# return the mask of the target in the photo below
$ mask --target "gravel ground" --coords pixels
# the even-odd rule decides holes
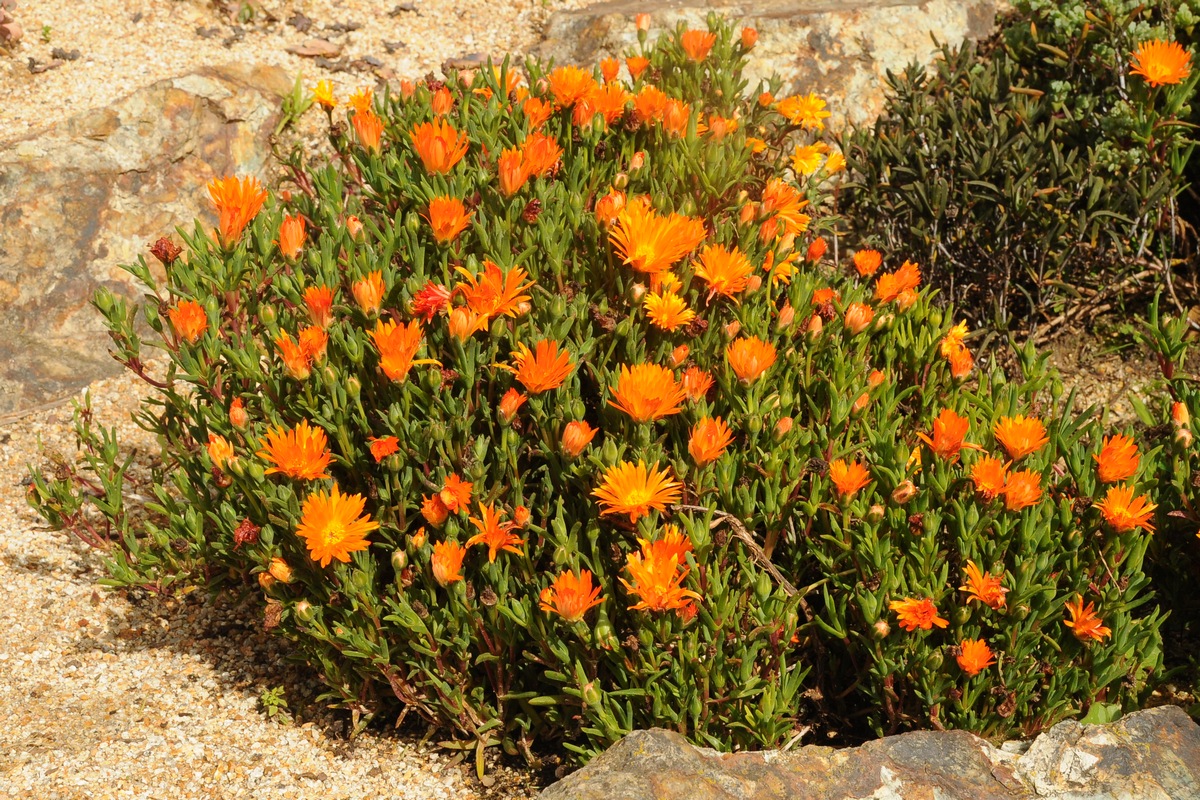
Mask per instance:
[[[74,453],[70,408],[61,406],[0,424],[0,628],[0,793],[3,798],[277,798],[510,798],[531,796],[528,774],[492,768],[498,784],[488,791],[444,753],[415,745],[414,737],[373,731],[348,740],[345,719],[310,702],[319,689],[311,671],[286,661],[286,644],[263,632],[260,617],[226,603],[208,604],[193,596],[178,601],[110,591],[96,584],[103,574],[97,554],[65,532],[50,531],[24,502],[26,463],[44,453]],[[123,441],[148,453],[154,442],[127,419],[141,389],[135,379],[120,377],[92,385],[93,405],[99,422],[118,425]],[[265,689],[283,685],[299,718],[287,725],[267,719],[257,699]]]
[[[360,86],[373,84],[379,75],[418,76],[437,70],[445,60],[479,53],[495,56],[524,52],[537,41],[541,23],[551,11],[585,5],[584,0],[89,0],[19,0],[13,14],[26,32],[12,57],[0,56],[0,140],[21,136],[53,123],[64,110],[71,114],[90,107],[106,105],[136,89],[156,81],[195,70],[198,66],[231,62],[279,64],[293,74],[302,72],[309,85],[325,78],[333,80],[342,96]],[[316,58],[296,56],[285,51],[320,37],[341,48],[326,67],[319,66]],[[258,8],[251,19],[238,21],[239,8]],[[56,61],[62,65],[36,75],[29,67],[30,58],[37,70]]]

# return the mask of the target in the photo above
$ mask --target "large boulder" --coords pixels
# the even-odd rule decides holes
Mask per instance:
[[[538,54],[561,63],[593,63],[605,56],[621,57],[637,43],[633,14],[650,13],[652,41],[661,30],[671,30],[681,21],[692,27],[702,27],[710,11],[759,29],[759,42],[750,55],[747,73],[752,91],[759,80],[777,71],[789,92],[817,92],[830,102],[832,126],[872,121],[882,110],[886,70],[899,71],[914,62],[929,64],[938,51],[934,41],[957,44],[964,39],[981,39],[994,32],[997,13],[1007,7],[1005,0],[756,0],[750,3],[733,0],[618,0],[555,13],[548,20]]]
[[[585,767],[542,792],[541,800],[914,800],[1016,800],[1020,798],[1055,798],[1075,800],[1179,800],[1200,797],[1200,728],[1177,706],[1137,712],[1111,724],[1086,726],[1070,721],[1055,726],[1026,746],[998,748],[966,732],[915,732],[870,742],[857,748],[837,749],[809,745],[792,751],[725,754],[692,746],[679,734],[658,730],[633,732]]]
[[[211,177],[234,173],[262,175],[269,162],[270,138],[282,93],[292,86],[288,75],[278,67],[238,68],[207,69],[151,85],[111,105],[74,116],[46,130],[17,141],[0,144],[0,416],[60,398],[119,368],[107,354],[108,341],[102,321],[88,303],[97,287],[104,286],[133,297],[138,288],[119,266],[147,253],[148,244],[203,215],[211,221],[203,187]]]

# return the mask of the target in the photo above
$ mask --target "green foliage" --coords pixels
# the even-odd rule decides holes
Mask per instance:
[[[286,697],[286,692],[283,686],[265,689],[260,695],[259,701],[268,718],[283,724],[291,723],[291,715]]]
[[[1185,171],[1193,146],[1190,105],[1200,71],[1181,84],[1153,88],[1129,69],[1131,55],[1140,43],[1155,38],[1173,39],[1173,17],[1162,13],[1166,3],[1056,1],[1017,3],[1017,14],[1006,20],[996,40],[982,50],[971,44],[943,50],[943,57],[930,71],[916,66],[890,78],[885,114],[873,125],[848,132],[844,144],[854,178],[848,190],[848,214],[863,236],[877,236],[886,249],[921,258],[934,282],[973,317],[1019,328],[1061,313],[1069,301],[1116,302],[1127,288],[1154,283],[1154,274],[1169,274],[1183,249],[1176,198],[1186,186]]]
[[[559,744],[585,759],[633,728],[662,725],[721,750],[784,746],[811,725],[850,732],[956,725],[996,737],[1034,731],[1065,718],[1132,708],[1161,661],[1159,623],[1144,576],[1145,529],[1113,530],[1094,503],[1103,495],[1092,458],[1105,432],[1097,409],[1078,411],[1031,349],[1017,353],[1025,374],[1011,381],[998,371],[972,377],[961,332],[917,285],[916,267],[890,261],[879,279],[858,277],[838,239],[827,252],[812,230],[829,228],[830,166],[806,178],[785,172],[794,147],[816,144],[813,127],[746,98],[741,40],[714,18],[712,53],[696,62],[681,50],[680,31],[645,51],[651,65],[630,87],[643,110],[651,80],[680,105],[639,117],[628,101],[607,127],[563,100],[542,128],[563,149],[558,163],[510,192],[499,186],[497,162],[536,139],[505,66],[385,94],[351,112],[329,111],[333,164],[291,155],[287,194],[254,204],[244,232],[228,212],[217,240],[197,222],[180,260],[159,246],[167,278],[160,284],[143,261],[128,268],[148,286],[140,308],[105,292],[97,296],[119,359],[155,387],[137,419],[160,438],[164,466],[144,521],[78,481],[94,473],[119,488],[123,463],[108,433],[84,426],[85,462],[52,478],[36,472],[30,500],[52,523],[77,530],[82,508],[113,527],[106,553],[116,583],[170,591],[182,581],[259,597],[267,619],[320,673],[330,699],[365,721],[397,704],[442,732],[449,747],[534,755],[536,744]],[[643,195],[661,215],[673,212],[701,219],[706,246],[654,279],[635,267],[659,241],[633,224]],[[986,454],[1020,462],[1039,491],[1023,508],[978,491],[971,472]],[[461,162],[433,171],[416,153],[414,132],[449,95],[445,118],[469,143]],[[268,435],[306,422],[323,431],[329,465],[278,472]],[[357,509],[335,526],[315,513],[334,487],[361,505],[367,543],[320,560],[318,548],[347,542]],[[1029,455],[1010,457],[991,431],[1006,417],[1039,416],[1049,438]],[[655,498],[613,486],[611,469],[641,463],[663,470],[680,490]],[[570,360],[559,384],[537,389],[519,354],[553,340]],[[647,290],[672,284],[698,319],[679,328],[651,322]],[[722,288],[699,264],[718,242],[752,265],[743,286]],[[624,367],[662,365],[669,376],[646,388],[649,420],[632,416]],[[1008,601],[985,606],[962,591],[967,560],[1000,577]],[[1077,637],[1063,621],[1067,602],[1092,602],[1111,636]],[[470,223],[455,236],[435,237],[431,200],[462,199]],[[892,604],[930,598],[946,625],[903,630]],[[761,375],[736,370],[730,346],[754,336],[773,349]],[[419,347],[404,358],[378,343],[385,321],[419,325]],[[599,604],[571,613],[562,577],[593,574]],[[531,96],[562,95],[571,75],[528,65]],[[964,639],[985,640],[998,660],[972,676],[959,662]],[[966,446],[947,449],[932,422],[948,408],[964,418]],[[696,431],[720,418],[734,439],[709,462]],[[494,555],[471,540],[494,510],[510,538]],[[676,383],[685,369],[708,372],[715,385],[681,399]],[[584,421],[599,431],[589,445],[565,446],[565,426]],[[166,375],[147,375],[144,348],[166,355]],[[866,484],[848,489],[840,473],[854,463],[865,469]],[[616,513],[597,488],[623,495],[637,511]],[[382,302],[365,300],[364,281],[379,272]],[[470,481],[470,499],[459,509],[455,481]],[[616,253],[619,230],[633,238],[627,259]],[[292,226],[302,217],[309,233],[297,249]],[[596,207],[624,202],[615,222]],[[314,299],[322,286],[334,292],[328,309]],[[445,555],[466,546],[460,569]],[[651,556],[676,545],[679,560]]]

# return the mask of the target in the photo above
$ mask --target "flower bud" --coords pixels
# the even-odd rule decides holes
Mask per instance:
[[[307,600],[302,600],[295,605],[294,610],[295,616],[300,620],[304,622],[310,622],[316,617],[316,609]]]
[[[868,386],[872,389],[876,388],[882,384],[886,379],[885,373],[879,370],[874,370],[869,374],[868,381]]]
[[[647,13],[639,13],[635,15],[635,25],[638,32],[643,33],[647,32],[649,30],[651,23],[651,16]]]
[[[276,579],[268,572],[259,572],[257,578],[261,588],[265,591],[269,590],[276,582]]]
[[[644,151],[637,151],[631,158],[629,166],[630,170],[639,170],[644,166],[646,157]]]
[[[759,95],[758,100],[759,105],[764,108],[768,107],[774,103],[775,97],[769,92],[764,92]]]
[[[1178,443],[1185,448],[1189,448],[1193,440],[1193,436],[1189,429],[1185,428],[1179,428],[1176,432],[1174,439]]]
[[[602,699],[602,695],[596,685],[596,681],[591,681],[584,685],[582,692],[582,699],[587,706],[596,707],[600,705]]]
[[[529,524],[531,517],[530,509],[522,505],[518,505],[513,512],[513,522],[520,528],[524,528]]]
[[[914,305],[918,298],[918,293],[912,289],[908,289],[901,292],[896,299],[896,304],[899,311],[906,311]]]
[[[1174,402],[1172,409],[1172,420],[1176,426],[1184,427],[1190,425],[1190,414],[1186,405],[1181,402]]]
[[[748,50],[752,49],[755,45],[758,39],[758,33],[756,29],[752,27],[744,27],[741,32],[741,42],[743,49]]]
[[[886,638],[890,633],[890,625],[884,620],[879,620],[874,624],[873,629],[875,638],[880,639]]]
[[[401,572],[408,564],[408,557],[406,552],[401,549],[396,549],[391,556],[391,565],[397,574]]]
[[[731,339],[736,337],[741,330],[741,326],[739,320],[733,320],[725,325],[724,328],[725,334]]]
[[[244,408],[244,404],[241,398],[235,398],[232,403],[229,412],[229,421],[235,428],[244,429],[248,422],[248,415]]]
[[[630,290],[631,298],[634,303],[638,303],[642,301],[647,292],[646,286],[640,283],[634,283]]]
[[[564,453],[572,458],[578,457],[591,442],[597,433],[597,429],[592,428],[586,421],[571,421],[565,427],[561,442]]]
[[[789,416],[779,419],[774,428],[775,439],[780,440],[790,432],[793,426],[793,418]]]
[[[780,240],[780,246],[782,253],[790,252],[794,247],[796,236],[796,234],[792,232],[788,232],[783,235]]]
[[[409,538],[409,543],[413,549],[419,550],[426,544],[427,538],[425,528],[421,526],[418,531]]]
[[[794,308],[788,303],[780,310],[776,326],[777,331],[782,331],[790,327],[794,320],[795,314]]]
[[[818,261],[825,255],[827,248],[827,244],[823,238],[817,237],[809,246],[806,255],[807,260],[814,262]]]
[[[672,365],[676,367],[680,366],[688,358],[689,352],[689,348],[685,343],[675,348],[672,352],[671,357]]]
[[[883,330],[890,328],[892,323],[894,320],[894,315],[890,313],[886,313],[876,318],[874,328],[877,332]]]
[[[814,313],[808,322],[807,329],[810,338],[815,338],[820,335],[823,329],[823,322],[820,316]]]
[[[851,413],[856,414],[862,411],[869,403],[869,394],[865,392],[858,397],[852,405]]]
[[[866,517],[867,520],[872,523],[878,523],[883,519],[885,510],[881,504],[873,504],[868,510]]]
[[[624,172],[620,172],[614,177],[612,185],[615,190],[622,191],[627,188],[629,182],[629,178],[628,174]]]
[[[505,421],[510,422],[515,418],[520,408],[527,401],[527,396],[513,388],[510,388],[501,399],[499,405],[499,412],[501,416]]]
[[[905,480],[898,485],[892,494],[892,501],[900,505],[904,505],[914,497],[917,492],[915,485],[909,480]]]
[[[743,205],[739,214],[739,218],[742,223],[747,224],[751,222],[755,219],[757,213],[756,204],[752,202],[748,202]]]
[[[758,290],[762,284],[762,280],[760,276],[756,275],[751,275],[747,280],[745,290],[748,293],[752,293]]]
[[[272,560],[267,571],[275,578],[284,583],[292,583],[294,576],[291,567],[281,558],[275,557]]]

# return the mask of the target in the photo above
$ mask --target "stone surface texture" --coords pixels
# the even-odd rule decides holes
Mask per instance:
[[[110,106],[82,113],[42,133],[0,147],[0,416],[56,399],[119,367],[107,356],[107,338],[101,319],[88,302],[99,285],[133,297],[137,290],[131,278],[117,266],[147,254],[147,244],[200,216],[212,222],[203,187],[210,178],[230,173],[264,173],[279,96],[293,84],[282,68],[211,68],[151,85]]]
[[[1026,746],[997,748],[966,732],[916,732],[874,741],[852,749],[805,746],[792,751],[729,754],[693,747],[680,734],[659,730],[634,732],[582,769],[542,792],[541,800],[891,800],[1016,800],[1020,798],[1057,798],[1061,800],[1184,800],[1200,798],[1200,728],[1178,707],[1163,707],[1130,714],[1113,724],[1089,726],[1067,721],[1051,728]]]
[[[957,44],[965,38],[980,39],[994,32],[996,14],[1008,6],[1003,0],[763,0],[752,2],[726,0],[655,0],[651,2],[617,0],[580,9],[557,12],[548,19],[539,55],[564,63],[593,63],[606,55],[621,58],[638,43],[632,16],[642,12],[651,14],[650,42],[682,21],[690,27],[703,27],[710,11],[759,30],[759,42],[750,53],[746,76],[751,90],[774,71],[783,79],[785,92],[815,92],[829,100],[832,126],[872,121],[882,109],[886,70],[898,71],[913,62],[929,64],[938,50],[934,41]]]

